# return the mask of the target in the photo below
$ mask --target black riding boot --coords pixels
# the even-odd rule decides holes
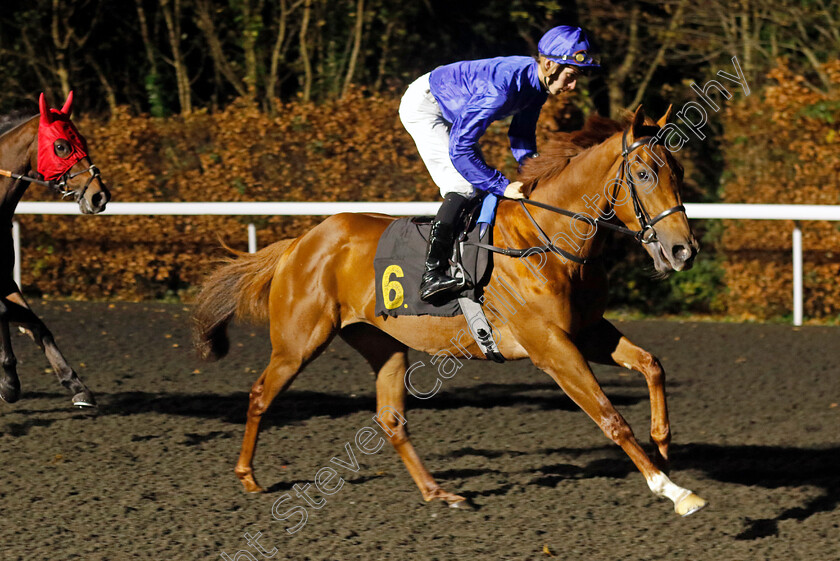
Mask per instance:
[[[425,265],[425,271],[422,277],[419,291],[421,300],[428,302],[437,296],[458,286],[460,282],[448,275],[448,262],[453,249],[455,231],[461,212],[469,199],[457,193],[448,193],[445,198],[433,222],[428,241]]]

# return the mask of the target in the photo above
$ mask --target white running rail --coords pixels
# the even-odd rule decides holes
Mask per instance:
[[[267,216],[282,215],[330,215],[342,212],[370,212],[394,215],[433,215],[439,206],[440,202],[149,202],[115,202],[108,204],[102,215],[144,215],[148,216],[177,215]],[[705,219],[794,220],[794,226],[792,235],[793,251],[793,323],[797,326],[802,325],[803,315],[803,263],[801,221],[809,220],[840,221],[840,205],[717,204],[685,203],[687,213],[690,219]],[[76,203],[44,202],[20,202],[16,214],[79,215],[79,207]],[[16,256],[14,274],[15,281],[20,285],[20,225],[14,220],[13,233]],[[250,223],[247,228],[249,251],[253,253],[257,250],[256,227]]]

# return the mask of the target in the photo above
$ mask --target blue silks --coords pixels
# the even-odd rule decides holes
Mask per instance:
[[[430,73],[431,90],[441,108],[444,118],[451,123],[449,154],[454,166],[463,177],[478,189],[501,196],[509,182],[502,173],[486,164],[478,148],[478,141],[492,122],[513,115],[509,135],[512,153],[518,162],[536,151],[535,127],[542,107],[548,96],[539,83],[537,62],[530,57],[515,56],[459,62],[439,67]]]

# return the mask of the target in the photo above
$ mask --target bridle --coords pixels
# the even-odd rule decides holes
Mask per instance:
[[[632,233],[637,242],[644,244],[658,242],[658,236],[653,226],[666,217],[678,212],[685,212],[685,207],[681,204],[666,210],[651,219],[640,198],[637,193],[635,180],[629,170],[629,156],[636,150],[653,139],[649,146],[656,145],[657,137],[647,136],[636,139],[628,148],[627,143],[627,134],[629,129],[625,129],[622,136],[622,153],[623,161],[618,170],[613,191],[611,204],[614,206],[619,187],[626,178],[634,208],[634,212],[641,228],[638,232]]]
[[[92,164],[87,168],[71,174],[69,170],[56,180],[44,180],[2,170],[0,170],[0,175],[37,184],[51,189],[57,192],[64,198],[73,195],[76,203],[83,197],[93,180],[100,177],[100,170]],[[88,172],[90,176],[82,188],[77,190],[68,188],[68,182],[74,178]]]
[[[613,223],[600,217],[595,218],[543,203],[522,198],[517,201],[539,233],[541,238],[547,242],[543,245],[521,249],[503,248],[478,242],[466,242],[479,247],[508,256],[519,258],[551,251],[579,264],[586,264],[588,260],[570,253],[554,245],[548,236],[533,217],[526,205],[530,205],[586,223],[596,228],[600,226],[631,236],[639,243],[645,245],[659,241],[654,226],[666,217],[679,212],[685,213],[685,207],[681,204],[668,209],[651,218],[638,194],[635,181],[629,170],[629,156],[645,144],[652,140],[650,146],[656,145],[658,138],[651,136],[638,137],[630,146],[626,145],[629,128],[624,130],[622,137],[622,161],[617,172],[611,197],[610,206],[614,208],[620,186],[626,182],[628,186],[636,217],[640,225],[640,230],[634,230]]]
[[[92,163],[88,168],[71,174],[69,170],[55,181],[49,181],[49,187],[61,194],[63,199],[71,195],[75,195],[75,200],[78,201],[83,197],[87,189],[94,179],[100,178],[100,170]],[[77,190],[73,189],[68,189],[68,181],[84,173],[89,173],[90,176],[81,189]]]

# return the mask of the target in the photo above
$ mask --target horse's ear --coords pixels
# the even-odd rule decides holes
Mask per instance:
[[[52,118],[50,114],[50,111],[47,105],[44,93],[42,92],[39,99],[40,121],[41,125],[48,125],[52,123]]]
[[[73,96],[73,91],[71,90],[68,94],[67,98],[62,108],[61,112],[68,117],[70,116],[72,110]]]
[[[657,121],[657,125],[661,128],[664,127],[667,122],[667,121],[671,114],[673,106],[674,105],[670,104],[664,115]]]
[[[641,129],[644,123],[646,117],[642,105],[640,104],[633,115],[632,126],[631,130],[634,137],[639,137],[643,136]]]

